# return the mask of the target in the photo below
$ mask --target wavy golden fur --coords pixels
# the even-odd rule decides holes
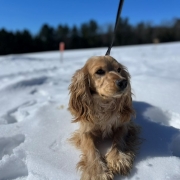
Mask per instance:
[[[131,120],[134,113],[131,96],[130,75],[125,67],[110,56],[97,56],[89,59],[84,66],[76,72],[72,78],[72,82],[69,87],[70,92],[69,109],[74,118],[72,122],[79,122],[80,126],[78,130],[74,132],[70,140],[70,142],[82,151],[81,161],[77,164],[77,168],[82,171],[81,180],[112,180],[115,174],[127,175],[131,170],[137,148],[139,128]],[[109,137],[113,139],[111,148],[104,157],[97,148],[95,143],[97,138],[109,138]]]

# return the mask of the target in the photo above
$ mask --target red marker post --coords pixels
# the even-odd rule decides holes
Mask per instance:
[[[64,42],[60,42],[59,45],[59,49],[61,56],[60,60],[61,58],[61,62],[63,62],[63,54],[65,47],[65,43]]]

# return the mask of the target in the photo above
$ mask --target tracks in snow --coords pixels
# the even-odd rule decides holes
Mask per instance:
[[[25,152],[21,151],[23,150],[17,151],[16,150],[24,143],[25,139],[25,137],[23,134],[19,134],[11,137],[4,137],[0,138],[0,180],[7,180],[15,179],[21,177],[28,176],[28,171],[25,160],[26,158]]]
[[[0,124],[10,124],[20,122],[22,121],[29,115],[28,108],[36,104],[36,101],[34,100],[30,101],[28,101],[8,111],[3,115],[0,118]]]

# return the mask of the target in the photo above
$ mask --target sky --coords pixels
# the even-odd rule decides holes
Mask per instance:
[[[52,0],[0,0],[0,29],[4,28],[9,31],[14,31],[28,29],[31,33],[36,34],[40,29],[42,25],[46,23],[56,28],[60,24],[64,25],[66,24],[71,27],[74,25],[80,26],[83,23],[87,22],[92,19],[96,21],[99,25],[104,25],[108,23],[114,23],[119,2],[119,0]],[[148,22],[154,24],[159,24],[165,22],[169,22],[175,18],[180,18],[180,0],[125,0],[121,16],[123,18],[127,17],[130,23],[134,25],[140,22]]]

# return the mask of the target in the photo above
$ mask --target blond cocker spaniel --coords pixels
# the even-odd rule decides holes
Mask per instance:
[[[132,122],[132,117],[134,114],[131,95],[130,76],[125,66],[119,63],[113,58],[110,56],[96,56],[89,59],[84,66],[84,67],[77,71],[72,78],[72,82],[69,87],[70,92],[69,109],[71,113],[74,117],[73,122],[79,122],[80,128],[73,133],[72,137],[69,139],[76,147],[82,151],[81,159],[77,166],[80,171],[82,171],[81,180],[112,180],[115,174],[127,175],[130,171],[134,160],[139,141],[138,135],[139,131],[139,127]],[[99,138],[108,138],[112,138],[112,146],[104,157],[96,147],[96,140]]]

